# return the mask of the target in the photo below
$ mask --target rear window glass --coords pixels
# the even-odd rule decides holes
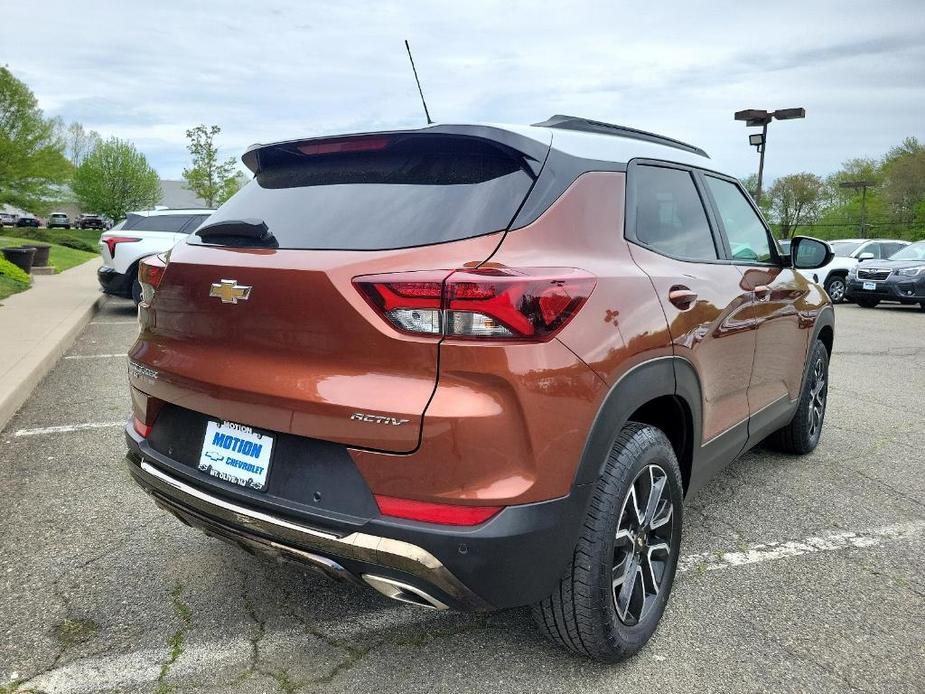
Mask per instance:
[[[122,230],[141,231],[155,231],[173,233],[179,233],[183,228],[193,217],[193,215],[185,214],[180,215],[133,216],[131,216],[127,219],[125,224]]]
[[[264,221],[282,249],[320,249],[379,250],[419,246],[467,238],[507,229],[534,182],[518,153],[478,138],[429,135],[418,135],[378,141],[372,150],[330,152],[329,145],[285,145],[261,154],[261,173],[213,214],[208,222],[257,218]],[[191,235],[190,242],[201,243],[199,238]]]

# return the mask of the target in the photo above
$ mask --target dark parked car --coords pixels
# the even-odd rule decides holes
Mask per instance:
[[[925,311],[925,241],[919,241],[903,248],[884,260],[865,260],[850,271],[848,276],[847,299],[867,308],[874,308],[882,301],[899,302],[903,304],[918,304]]]
[[[37,228],[40,226],[40,222],[37,218],[30,215],[24,215],[20,216],[16,223],[16,227],[33,227]]]
[[[98,229],[103,230],[106,226],[105,222],[101,216],[94,214],[81,214],[77,221],[77,226],[81,229]]]
[[[795,271],[822,266],[833,257],[828,244],[805,236],[792,239],[792,257],[783,256],[750,196],[736,179],[715,171],[702,149],[662,136],[575,117],[557,116],[531,127],[456,125],[255,145],[242,158],[256,177],[168,253],[140,261],[139,337],[127,356],[133,413],[126,425],[127,468],[141,487],[182,522],[251,550],[307,563],[332,577],[368,585],[389,598],[433,609],[491,610],[531,604],[538,627],[553,641],[580,654],[608,662],[638,651],[654,632],[668,601],[681,547],[683,500],[741,453],[764,440],[789,453],[807,454],[820,442],[835,315],[824,289]]]

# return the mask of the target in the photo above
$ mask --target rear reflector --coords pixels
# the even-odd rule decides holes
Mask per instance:
[[[498,513],[503,508],[499,506],[467,506],[424,502],[379,495],[375,495],[376,502],[382,515],[424,522],[448,525],[467,526],[477,525],[486,521]]]
[[[550,339],[565,326],[584,304],[596,284],[594,276],[575,268],[486,268],[473,270],[409,272],[357,277],[353,283],[377,311],[397,329],[408,334],[439,336],[466,339],[489,339],[544,342]]]
[[[148,425],[143,422],[136,416],[133,419],[134,430],[143,438],[147,438],[150,434],[153,428],[153,425]]]
[[[117,245],[121,243],[132,243],[141,241],[141,239],[136,237],[113,236],[102,237],[102,241],[107,245],[110,255],[110,257],[114,259]]]

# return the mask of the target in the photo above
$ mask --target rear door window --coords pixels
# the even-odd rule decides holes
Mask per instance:
[[[664,167],[641,165],[634,168],[632,173],[635,193],[635,236],[639,243],[665,255],[684,260],[718,260],[718,253],[702,201],[689,171]]]
[[[208,223],[254,218],[264,221],[282,249],[316,249],[379,250],[413,247],[469,238],[507,229],[531,188],[534,178],[518,152],[480,138],[431,134],[373,138],[281,145],[260,153],[260,169],[255,178],[211,216]],[[192,234],[190,243],[203,243],[200,238]]]

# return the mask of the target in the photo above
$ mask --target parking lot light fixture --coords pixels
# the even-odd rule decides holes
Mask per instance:
[[[780,109],[770,112],[766,110],[754,109],[747,109],[739,111],[734,114],[735,120],[745,121],[746,127],[753,127],[762,126],[761,134],[754,134],[749,136],[749,143],[757,148],[760,156],[759,163],[757,186],[755,194],[755,203],[760,202],[762,191],[763,173],[768,124],[774,119],[779,120],[785,120],[805,118],[805,109],[801,107],[794,108]]]

